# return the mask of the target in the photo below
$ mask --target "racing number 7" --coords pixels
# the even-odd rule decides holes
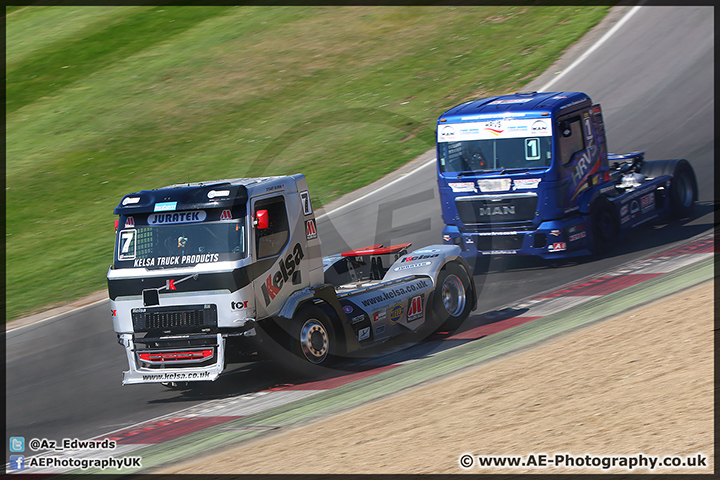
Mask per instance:
[[[135,230],[126,230],[122,231],[120,235],[121,247],[118,257],[119,260],[127,259],[131,259],[135,257],[134,246],[134,242]],[[133,251],[130,255],[129,253],[131,245],[133,247]]]
[[[304,215],[308,215],[312,214],[312,206],[310,200],[309,192],[307,191],[302,191],[300,194],[302,201]]]

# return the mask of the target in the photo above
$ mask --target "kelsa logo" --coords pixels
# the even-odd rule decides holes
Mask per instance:
[[[438,257],[440,255],[438,254],[428,254],[424,255],[413,255],[406,257],[401,260],[401,263],[409,262],[426,259]]]
[[[301,245],[299,243],[294,246],[292,254],[288,254],[286,258],[279,261],[279,270],[273,274],[271,274],[266,278],[265,283],[260,286],[263,294],[266,306],[276,297],[295,270],[299,266],[304,255]]]

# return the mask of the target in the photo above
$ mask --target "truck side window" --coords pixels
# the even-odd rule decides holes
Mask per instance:
[[[263,230],[255,229],[256,249],[258,258],[270,257],[280,253],[287,243],[289,236],[288,220],[285,205],[285,199],[281,196],[260,200],[255,203],[255,211],[260,210],[267,210],[269,219],[269,228]]]
[[[570,162],[574,154],[585,149],[584,137],[581,126],[580,117],[575,117],[568,120],[561,121],[559,125],[560,137],[560,152],[563,166]]]

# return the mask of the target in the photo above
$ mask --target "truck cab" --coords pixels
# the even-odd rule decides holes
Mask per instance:
[[[642,151],[620,156],[608,153],[601,107],[582,92],[530,92],[474,100],[452,108],[439,117],[437,125],[437,171],[444,227],[443,242],[459,245],[467,259],[485,255],[532,255],[548,258],[570,257],[597,253],[609,247],[622,233],[645,222],[669,214],[669,202],[665,202],[676,167],[681,169],[694,190],[685,194],[685,205],[697,197],[694,175],[686,160],[665,161],[668,168],[657,168],[661,162],[644,162]],[[622,215],[623,207],[636,196],[646,202],[637,215]]]
[[[323,283],[323,267],[314,215],[305,178],[301,175],[227,180],[172,185],[160,189],[146,190],[125,195],[113,213],[119,215],[113,261],[107,277],[114,328],[127,351],[130,368],[125,374],[123,383],[186,381],[197,375],[211,381],[223,371],[225,359],[254,354],[253,338],[257,319],[277,315],[290,294],[309,285]]]

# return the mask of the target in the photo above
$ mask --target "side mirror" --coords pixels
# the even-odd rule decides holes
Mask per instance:
[[[257,229],[262,230],[269,228],[269,218],[267,210],[258,210],[255,215],[255,224]]]

